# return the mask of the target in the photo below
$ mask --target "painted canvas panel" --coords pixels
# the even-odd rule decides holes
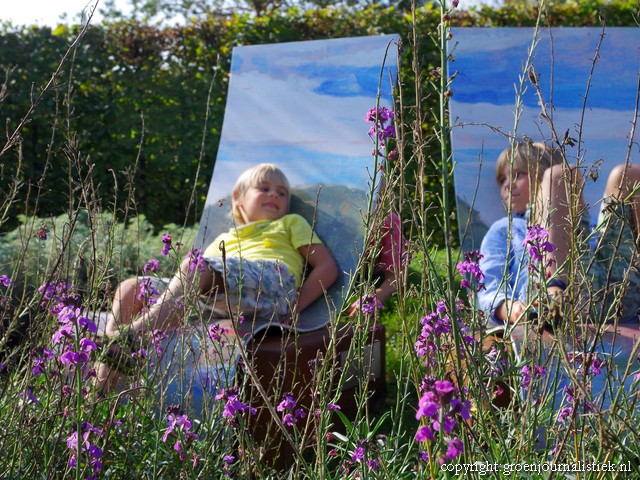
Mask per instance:
[[[376,105],[378,94],[380,105],[391,107],[392,80],[396,75],[398,37],[394,35],[375,36],[237,47],[233,51],[229,90],[219,150],[195,248],[201,248],[232,226],[230,215],[230,196],[233,185],[241,172],[259,163],[268,162],[277,164],[288,177],[292,187],[292,210],[306,217],[333,254],[343,275],[340,282],[331,289],[331,300],[338,309],[341,305],[343,290],[350,280],[362,250],[364,234],[363,219],[366,214],[372,189],[371,178],[375,169],[371,140],[367,134],[369,126],[363,121],[366,111]],[[329,320],[326,301],[316,301],[315,309],[305,313],[298,325],[303,329]]]
[[[557,134],[562,138],[566,135],[580,142],[573,147],[567,147],[569,161],[580,165],[584,173],[593,173],[585,188],[585,200],[589,204],[592,223],[596,220],[607,176],[613,166],[624,162],[629,155],[631,162],[637,164],[640,160],[637,145],[630,147],[630,133],[637,101],[638,78],[640,63],[640,33],[637,28],[609,28],[604,31],[600,28],[557,28],[540,30],[534,41],[534,28],[455,28],[449,46],[455,59],[450,65],[450,74],[456,72],[451,103],[452,120],[457,124],[452,133],[452,143],[455,166],[454,176],[462,246],[465,251],[478,248],[489,225],[505,214],[495,179],[495,163],[499,153],[510,144],[506,135],[528,136],[536,141],[551,140],[552,133],[547,121],[541,116],[542,108],[524,69],[531,48],[531,61],[538,75],[543,98]],[[520,118],[516,121],[517,93],[522,90]]]

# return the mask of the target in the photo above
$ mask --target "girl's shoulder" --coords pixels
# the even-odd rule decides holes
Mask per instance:
[[[273,222],[279,222],[287,226],[296,225],[303,225],[310,226],[310,224],[305,217],[299,214],[295,213],[289,213],[278,219]]]

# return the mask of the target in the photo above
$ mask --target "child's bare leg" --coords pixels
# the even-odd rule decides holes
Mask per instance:
[[[549,242],[553,244],[555,248],[547,257],[549,261],[546,270],[547,277],[553,275],[565,264],[571,250],[575,229],[580,227],[580,217],[584,210],[584,203],[582,195],[582,185],[580,172],[576,169],[571,169],[562,165],[555,165],[545,171],[540,185],[537,190],[535,216],[535,222],[544,227],[549,233]],[[566,282],[566,273],[559,271],[557,277]]]
[[[120,378],[119,373],[104,363],[100,362],[96,363],[95,371],[96,375],[95,380],[96,391],[101,395],[105,392],[112,391],[116,386]]]
[[[144,305],[144,301],[138,300],[139,282],[139,278],[131,278],[123,281],[117,287],[112,305],[112,311],[105,327],[105,333],[108,337],[117,335],[119,328],[125,325],[130,325],[135,315],[139,313]],[[104,363],[98,362],[96,365],[96,379],[95,384],[101,392],[114,390],[120,377],[118,373]]]
[[[191,259],[186,259],[181,265],[180,269],[171,280],[166,290],[152,307],[134,320],[136,314],[140,312],[143,306],[142,302],[137,300],[138,283],[135,278],[124,282],[119,292],[119,301],[115,309],[110,336],[118,335],[118,326],[130,325],[133,331],[138,334],[156,329],[165,330],[180,324],[184,314],[184,305],[185,297],[197,288],[199,293],[212,295],[222,290],[223,283],[220,274],[214,273],[207,267],[195,271],[190,269]],[[119,379],[119,373],[103,363],[98,363],[96,367],[96,385],[103,391],[113,390]],[[119,317],[121,322],[116,322]]]
[[[634,216],[634,223],[633,227],[636,237],[640,234],[638,227],[640,223],[640,166],[630,165],[618,165],[611,170],[605,189],[605,196],[614,198],[619,200],[623,199],[631,205]]]
[[[190,270],[190,260],[186,259],[182,263],[179,270],[172,278],[167,288],[151,308],[132,323],[132,327],[135,332],[141,332],[144,330],[166,330],[179,324],[184,312],[184,300],[186,295],[195,289],[196,279],[196,271]]]
[[[112,305],[112,313],[107,322],[105,332],[107,336],[112,336],[117,333],[120,326],[131,324],[133,318],[138,315],[144,306],[144,302],[138,299],[139,287],[139,278],[130,278],[120,283],[117,287]]]
[[[218,273],[214,274],[207,266],[194,270],[190,268],[191,260],[187,259],[181,263],[180,269],[171,280],[167,288],[154,305],[141,315],[131,324],[133,331],[137,333],[156,329],[166,330],[179,325],[184,315],[185,305],[185,299],[190,293],[207,294],[211,295],[223,285]]]

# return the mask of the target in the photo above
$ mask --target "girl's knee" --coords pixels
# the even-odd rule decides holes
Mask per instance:
[[[608,182],[616,185],[616,186],[620,185],[620,183],[623,179],[625,175],[625,169],[623,165],[616,165],[611,171],[608,178]]]
[[[609,175],[607,183],[607,194],[615,194],[620,191],[629,191],[637,187],[640,182],[640,166],[633,165],[624,165],[620,164],[613,167]]]
[[[544,172],[540,186],[542,191],[553,201],[557,200],[561,201],[568,196],[573,196],[582,197],[582,176],[578,168],[573,168],[562,165],[554,165],[550,167]]]
[[[180,267],[180,271],[184,274],[184,273],[188,273],[191,269],[191,264],[192,260],[190,256],[187,256],[181,263]]]
[[[138,278],[134,277],[133,278],[129,278],[122,281],[118,286],[116,290],[116,296],[120,298],[124,298],[136,293],[139,287]]]
[[[209,266],[206,262],[202,264],[193,264],[192,258],[188,257],[181,263],[180,271],[182,282],[188,281],[190,283],[195,280],[195,283],[199,290],[199,293],[204,294],[209,292],[214,288],[216,283],[214,274]]]

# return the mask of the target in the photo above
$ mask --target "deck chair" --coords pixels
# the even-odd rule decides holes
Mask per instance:
[[[500,152],[509,145],[509,137],[517,127],[517,137],[543,141],[554,135],[544,117],[531,78],[537,76],[544,102],[553,102],[547,113],[552,115],[556,134],[566,141],[571,155],[587,155],[582,159],[585,175],[592,176],[585,189],[585,199],[595,224],[605,183],[612,166],[625,161],[629,153],[629,131],[636,103],[637,71],[628,68],[629,62],[637,66],[640,40],[632,29],[608,28],[603,38],[601,28],[560,28],[544,29],[539,32],[535,50],[529,54],[535,30],[526,28],[455,28],[453,32],[456,62],[451,66],[458,72],[452,87],[455,93],[451,100],[451,118],[455,118],[458,126],[452,130],[452,146],[455,163],[455,187],[461,244],[464,252],[478,249],[490,225],[505,214],[495,181],[495,162]],[[583,334],[594,339],[591,345],[601,356],[614,358],[614,368],[624,369],[640,332],[637,323],[632,325],[585,325]],[[520,327],[508,332],[517,348],[523,348],[530,333]],[[522,90],[522,107],[514,118],[517,90]],[[621,51],[632,51],[635,60],[620,56]],[[604,385],[594,383],[592,392],[598,393],[604,390]],[[616,95],[611,94],[611,78],[616,78]],[[581,143],[571,148],[571,138],[580,139]],[[522,72],[530,56],[532,68]],[[549,345],[554,344],[548,333],[544,333]],[[590,86],[585,104],[585,94],[588,81]],[[600,340],[595,340],[595,332],[601,332]],[[598,58],[597,64],[593,64],[594,55]]]
[[[382,392],[384,385],[384,329],[366,332],[366,365],[350,365],[347,359],[354,331],[350,325],[338,322],[343,301],[354,279],[365,236],[364,223],[371,209],[370,197],[375,192],[377,169],[363,114],[377,104],[390,106],[392,81],[396,68],[397,35],[376,36],[241,47],[233,49],[229,90],[219,150],[195,245],[201,251],[219,234],[232,226],[230,192],[239,174],[253,165],[264,162],[275,163],[285,172],[292,186],[290,211],[305,216],[335,258],[341,273],[339,281],[320,299],[302,313],[293,332],[276,324],[256,324],[249,319],[241,323],[224,319],[206,323],[204,330],[214,323],[221,341],[212,346],[207,335],[174,338],[166,349],[163,362],[177,364],[175,358],[187,358],[191,371],[173,377],[166,393],[174,399],[187,401],[200,395],[198,408],[208,409],[213,399],[212,383],[228,384],[237,371],[239,358],[252,363],[244,366],[259,382],[253,382],[254,405],[260,404],[259,391],[266,392],[272,401],[291,391],[303,405],[308,403],[315,362],[332,347],[337,368],[359,370],[364,379],[352,374],[343,386],[342,411],[348,414],[355,412],[354,391],[365,383],[374,392]],[[285,448],[270,423],[267,408],[259,409],[258,418],[251,426],[257,441],[271,439],[274,456]]]

